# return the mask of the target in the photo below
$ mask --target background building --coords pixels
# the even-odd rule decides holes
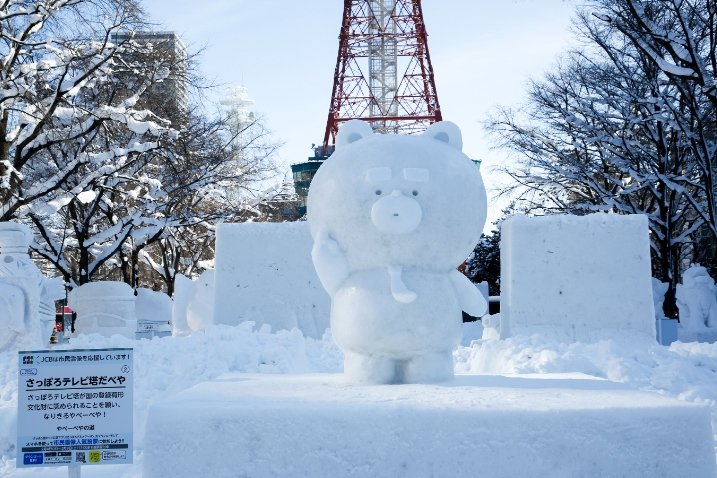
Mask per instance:
[[[143,96],[138,105],[151,111],[157,115],[170,121],[173,127],[180,128],[187,124],[188,108],[187,77],[188,69],[188,60],[186,47],[176,33],[170,31],[154,32],[135,31],[117,34],[112,38],[116,43],[120,44],[132,41],[137,43],[137,48],[130,48],[119,56],[118,61],[128,65],[135,61],[151,61],[158,65],[160,69],[168,69],[168,75],[151,86],[149,92]],[[123,69],[121,63],[116,70],[118,75],[127,80],[127,87],[131,88],[133,81],[132,76],[134,72],[131,68]]]

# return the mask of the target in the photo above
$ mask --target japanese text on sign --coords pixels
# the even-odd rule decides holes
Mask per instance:
[[[100,349],[96,350],[52,350],[19,352],[19,366],[17,467],[50,466],[80,464],[113,464],[132,463],[133,381],[133,349]]]

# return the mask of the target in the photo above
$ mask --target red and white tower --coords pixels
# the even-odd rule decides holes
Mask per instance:
[[[409,134],[424,131],[431,123],[442,120],[427,42],[427,35],[422,13],[421,0],[344,0],[343,16],[339,38],[339,45],[330,105],[323,143],[314,148],[314,155],[305,162],[291,165],[295,189],[300,199],[299,214],[305,214],[306,199],[312,178],[324,160],[331,155],[340,124],[353,119],[368,121],[376,132]]]
[[[427,35],[422,13],[421,0],[344,0],[343,17],[330,106],[323,144],[324,151],[328,151],[329,144],[333,144],[340,124],[351,119],[361,119],[370,123],[376,132],[408,134],[425,130],[428,125],[442,119],[427,42]]]

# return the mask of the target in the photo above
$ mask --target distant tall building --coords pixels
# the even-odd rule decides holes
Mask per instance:
[[[159,60],[169,69],[168,76],[162,80],[154,84],[140,102],[139,107],[148,109],[163,118],[170,120],[173,127],[179,128],[187,124],[188,110],[187,77],[188,66],[187,51],[185,46],[176,33],[170,31],[160,32],[152,32],[137,31],[133,32],[125,32],[114,35],[113,40],[118,43],[126,42],[131,39],[143,46],[142,51],[128,53],[128,60],[144,57],[148,60],[154,59]],[[119,74],[132,74],[128,72]]]

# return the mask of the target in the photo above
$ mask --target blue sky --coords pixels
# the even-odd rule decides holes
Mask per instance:
[[[336,59],[343,1],[336,0],[145,0],[144,5],[152,20],[160,24],[159,28],[177,31],[191,51],[204,48],[200,68],[206,76],[221,84],[244,84],[256,103],[256,110],[265,117],[266,124],[285,145],[280,152],[280,159],[288,172],[289,164],[303,161],[311,154],[310,145],[323,139]],[[527,79],[541,75],[571,43],[569,21],[575,2],[562,0],[423,0],[422,4],[443,118],[459,124],[464,137],[464,150],[470,157],[483,159],[484,178],[489,189],[498,186],[488,168],[501,160],[501,154],[491,150],[480,123],[497,105],[513,106],[523,99]]]

